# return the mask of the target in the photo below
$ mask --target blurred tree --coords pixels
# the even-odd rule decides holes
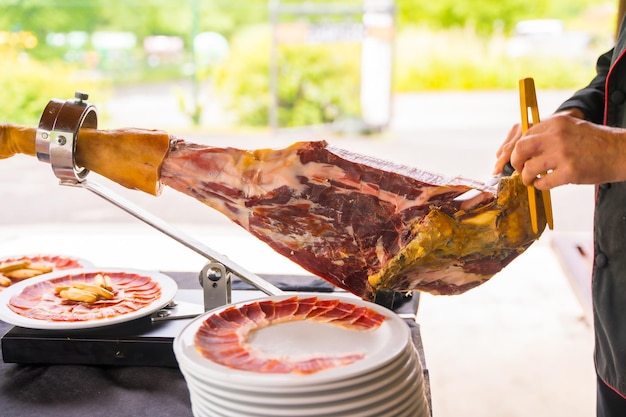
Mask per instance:
[[[579,14],[587,7],[598,4],[598,0],[468,0],[464,1],[450,0],[427,1],[423,0],[396,0],[398,11],[399,26],[416,25],[425,25],[437,29],[472,26],[480,33],[489,35],[495,30],[503,30],[508,33],[518,21],[526,19],[556,18],[566,20]]]
[[[215,31],[230,35],[239,28],[248,24],[267,20],[267,0],[198,0],[198,10],[192,10],[192,1],[144,0],[93,0],[87,1],[68,0],[0,0],[0,30],[31,30],[41,37],[50,32],[67,32],[75,30],[91,32],[98,30],[109,30],[132,31],[140,37],[157,34],[179,35],[185,37],[189,32],[193,13],[199,12],[200,31]]]
[[[0,30],[31,30],[42,40],[48,32],[111,30],[132,31],[140,37],[159,34],[183,36],[187,41],[192,24],[192,13],[198,13],[198,31],[215,31],[229,37],[238,30],[250,24],[268,21],[268,0],[197,0],[197,11],[193,7],[194,0],[179,1],[157,0],[0,0]],[[439,29],[471,25],[484,34],[490,34],[495,27],[510,31],[518,20],[533,18],[556,18],[565,19],[574,16],[590,5],[598,4],[597,0],[447,0],[430,1],[424,0],[396,0],[399,26],[419,24]],[[341,5],[362,4],[365,0],[307,0],[308,3],[327,3],[334,6]],[[301,0],[281,0],[283,4],[305,3]]]

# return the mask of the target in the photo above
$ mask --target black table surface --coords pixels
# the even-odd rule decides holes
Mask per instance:
[[[165,367],[68,365],[27,365],[2,362],[0,364],[0,415],[4,417],[55,416],[63,417],[86,416],[94,417],[105,416],[174,416],[181,417],[192,416],[191,405],[185,380],[177,368]],[[285,291],[318,292],[334,292],[333,287],[314,277],[262,276]],[[413,341],[419,353],[425,373],[425,381],[429,395],[428,373],[425,361],[419,326],[414,320],[406,320],[412,331]],[[180,289],[199,289],[197,274],[164,272],[176,280]],[[251,289],[247,284],[235,280],[232,287],[234,291]],[[0,336],[14,327],[0,320]],[[404,306],[400,309],[417,309],[418,300],[414,299],[410,306]]]

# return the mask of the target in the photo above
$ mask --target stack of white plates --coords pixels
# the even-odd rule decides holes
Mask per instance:
[[[408,326],[394,313],[375,304],[356,299],[316,294],[299,294],[270,297],[231,305],[207,312],[190,323],[174,341],[174,352],[189,389],[194,416],[228,417],[335,416],[381,417],[392,416],[425,417],[430,415],[425,393],[422,366],[412,343]],[[325,317],[340,316],[353,309],[352,319],[337,318],[335,323],[303,314],[300,307],[294,308],[292,304],[301,305],[309,312],[312,300],[318,306],[339,305]],[[268,321],[258,317],[261,303],[270,317],[277,311],[291,308],[291,313]],[[371,320],[359,321],[360,326],[349,324],[352,320],[365,311]],[[238,341],[233,342],[232,334],[238,334]],[[212,328],[208,337],[202,330]],[[311,364],[304,368],[292,364]],[[233,350],[240,350],[240,355],[233,354]]]

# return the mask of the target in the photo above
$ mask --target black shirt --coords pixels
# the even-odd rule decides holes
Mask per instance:
[[[594,261],[592,283],[592,291],[594,311],[595,346],[595,362],[598,375],[604,382],[626,398],[626,182],[614,183],[602,184],[597,187],[594,221]],[[602,55],[597,61],[597,75],[587,87],[577,92],[560,106],[559,110],[576,107],[583,111],[586,120],[611,126],[626,127],[626,29],[623,21],[615,48]]]

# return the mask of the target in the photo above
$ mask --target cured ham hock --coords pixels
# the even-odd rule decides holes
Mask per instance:
[[[260,149],[251,151],[232,148],[218,148],[190,143],[158,131],[130,130],[101,131],[82,129],[76,148],[76,162],[125,186],[158,195],[163,184],[194,198],[217,210],[280,253],[314,274],[365,299],[371,299],[381,290],[409,291],[418,290],[438,294],[459,294],[486,281],[512,261],[537,239],[545,227],[545,218],[538,219],[539,233],[532,233],[526,189],[518,175],[502,178],[495,188],[479,182],[460,178],[450,178],[360,155],[332,147],[323,141],[296,143],[284,149]],[[16,153],[34,154],[35,130],[7,125],[0,132],[0,157],[8,157]],[[453,199],[473,188],[483,189],[482,193],[471,201],[458,202]]]

